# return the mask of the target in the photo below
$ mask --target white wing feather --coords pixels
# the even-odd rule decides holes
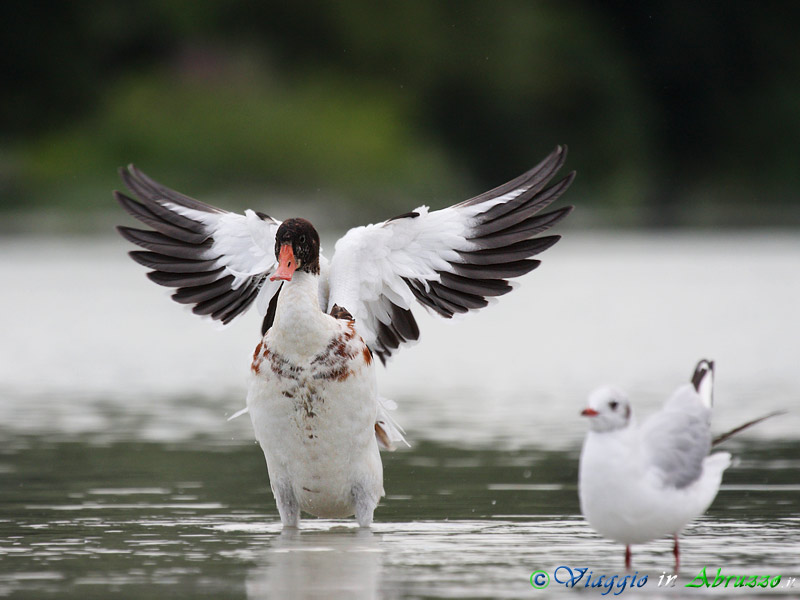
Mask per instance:
[[[420,333],[410,309],[415,300],[444,318],[486,306],[490,299],[513,289],[507,280],[527,273],[540,263],[529,258],[555,244],[559,236],[535,237],[569,214],[571,207],[536,215],[567,190],[575,173],[548,187],[549,182],[565,161],[566,149],[559,147],[537,166],[512,181],[459,204],[432,213],[425,205],[410,213],[382,223],[351,229],[336,245],[335,255],[329,266],[321,256],[320,304],[328,313],[336,304],[352,313],[367,344],[384,361],[401,343],[418,339]],[[129,213],[155,230],[151,231],[122,227],[117,228],[126,239],[148,250],[130,253],[133,259],[154,270],[147,274],[154,282],[177,289],[172,298],[183,304],[194,304],[193,311],[227,323],[255,302],[263,315],[282,283],[267,281],[277,265],[273,248],[279,221],[248,209],[244,215],[227,212],[205,204],[163,186],[132,166],[120,174],[135,198],[116,192],[117,199]]]
[[[337,305],[349,311],[355,318],[359,332],[382,361],[404,342],[418,339],[419,331],[410,309],[416,300],[428,309],[446,318],[488,305],[490,298],[504,294],[513,288],[506,279],[526,274],[540,263],[530,258],[554,244],[559,236],[535,237],[569,214],[571,206],[537,215],[565,191],[574,177],[574,172],[548,188],[549,182],[565,161],[565,149],[559,148],[539,164],[516,179],[481,195],[446,209],[431,211],[424,205],[405,215],[380,223],[352,229],[337,242],[330,267],[327,311]]]
[[[266,280],[276,267],[274,248],[275,235],[280,223],[270,217],[248,210],[242,215],[229,212],[210,206],[167,188],[131,166],[120,174],[135,198],[116,192],[115,197],[130,214],[155,230],[151,231],[122,227],[117,228],[125,238],[148,250],[132,252],[130,257],[153,270],[148,275],[154,282],[179,289],[172,297],[178,302],[193,305],[194,312],[226,323],[246,311],[257,297],[259,309],[265,313],[269,301],[279,288],[279,284],[272,284]]]
[[[360,325],[360,334],[368,336],[367,343],[374,342],[377,334],[375,320],[387,324],[391,322],[390,308],[382,298],[406,310],[413,305],[414,297],[404,278],[425,281],[440,281],[439,271],[452,271],[450,261],[458,261],[457,249],[469,250],[475,247],[464,237],[467,228],[463,217],[452,208],[431,212],[424,206],[414,210],[420,217],[400,219],[351,229],[336,243],[334,256],[330,269],[330,295],[328,311],[336,304],[348,309]]]

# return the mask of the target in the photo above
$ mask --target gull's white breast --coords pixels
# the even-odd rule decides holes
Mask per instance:
[[[657,470],[647,462],[638,437],[641,433],[634,426],[617,431],[601,433],[589,432],[584,443],[579,466],[579,493],[582,512],[592,526],[603,536],[625,544],[643,543],[666,535],[679,533],[686,524],[704,512],[716,496],[724,469],[729,465],[730,456],[726,453],[718,453],[705,458],[702,475],[690,485],[680,488],[664,484]]]

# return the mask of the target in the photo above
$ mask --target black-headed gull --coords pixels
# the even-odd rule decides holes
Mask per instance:
[[[714,439],[710,430],[714,377],[714,362],[703,359],[698,362],[690,382],[679,387],[658,411],[640,425],[636,424],[626,393],[614,387],[603,387],[593,392],[582,415],[590,418],[590,427],[581,452],[579,471],[579,494],[581,511],[592,527],[603,536],[626,545],[625,566],[631,568],[631,545],[670,535],[674,538],[675,571],[680,570],[678,534],[687,524],[704,513],[714,500],[720,487],[723,472],[731,463],[731,454],[724,452],[709,454],[712,446],[726,439],[731,435],[778,413],[759,418]]]
[[[434,313],[446,318],[488,305],[489,299],[512,290],[507,279],[526,274],[540,264],[531,257],[557,243],[559,235],[536,237],[569,214],[571,206],[538,215],[567,189],[574,177],[574,172],[552,185],[548,184],[565,161],[566,149],[559,147],[536,167],[504,185],[453,206],[432,212],[425,206],[385,222],[352,229],[336,243],[336,252],[330,263],[321,255],[318,232],[304,218],[280,221],[248,209],[243,216],[215,208],[164,187],[132,166],[120,173],[134,198],[115,191],[116,198],[129,213],[156,231],[119,227],[122,236],[146,250],[131,252],[132,259],[153,270],[147,276],[158,284],[178,288],[172,297],[180,303],[193,305],[193,312],[227,323],[256,303],[263,315],[262,337],[253,356],[247,404],[257,438],[265,454],[271,486],[284,527],[297,527],[301,511],[325,518],[341,518],[354,515],[361,526],[368,526],[384,489],[379,446],[391,447],[403,434],[392,422],[376,390],[374,354],[383,361],[403,343],[420,337],[411,308],[415,300]]]

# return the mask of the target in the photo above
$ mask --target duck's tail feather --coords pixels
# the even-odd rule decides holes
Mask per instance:
[[[379,396],[378,399],[378,411],[375,426],[375,433],[379,446],[384,449],[392,451],[396,449],[396,444],[401,442],[410,448],[410,445],[405,438],[403,429],[392,417],[389,413],[389,411],[395,410],[397,406],[395,402],[389,399]]]
[[[231,421],[237,418],[238,417],[248,413],[248,407],[244,407],[244,408],[236,412],[227,419],[227,421]]]

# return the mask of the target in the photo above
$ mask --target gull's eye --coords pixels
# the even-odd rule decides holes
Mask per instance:
[[[618,406],[618,402],[614,400],[613,400],[609,402],[609,406],[612,410],[616,410]]]

